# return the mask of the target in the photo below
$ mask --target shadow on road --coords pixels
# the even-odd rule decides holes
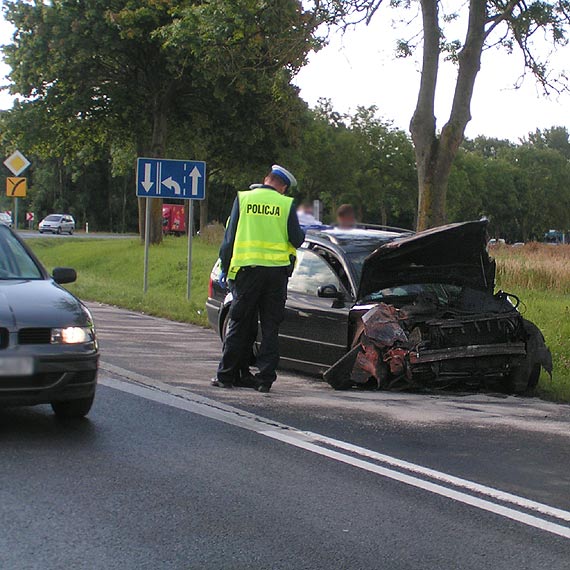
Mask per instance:
[[[0,408],[0,437],[4,445],[16,442],[20,444],[35,444],[44,442],[55,443],[64,443],[70,445],[82,445],[94,441],[96,437],[96,428],[94,423],[87,418],[80,420],[63,420],[55,416],[47,406],[27,408]]]

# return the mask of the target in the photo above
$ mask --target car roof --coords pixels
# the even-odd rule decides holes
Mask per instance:
[[[345,251],[357,249],[368,249],[376,247],[384,243],[413,233],[411,230],[389,229],[384,230],[380,229],[374,229],[358,228],[346,230],[335,228],[319,230],[312,229],[307,231],[307,238],[313,241],[327,242]]]

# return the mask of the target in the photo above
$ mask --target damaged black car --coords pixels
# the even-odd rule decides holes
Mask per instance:
[[[519,300],[515,295],[495,290],[495,263],[487,251],[487,220],[446,225],[419,233],[372,229],[311,231],[299,252],[298,263],[289,284],[285,318],[280,331],[281,367],[304,372],[322,374],[332,387],[340,390],[358,386],[373,389],[447,389],[457,387],[473,390],[499,390],[514,393],[528,393],[537,385],[541,369],[552,372],[552,360],[540,330],[518,312]],[[218,288],[216,266],[212,272],[207,308],[210,321],[223,337],[231,297]]]

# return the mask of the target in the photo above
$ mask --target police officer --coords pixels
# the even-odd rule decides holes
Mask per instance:
[[[295,258],[297,248],[303,243],[305,235],[299,224],[292,198],[284,196],[286,190],[297,185],[295,177],[286,169],[278,165],[274,165],[262,184],[247,191],[239,192],[233,206],[220,251],[222,279],[228,278],[233,295],[233,299],[229,312],[229,323],[224,343],[222,356],[213,385],[225,388],[233,387],[243,366],[244,355],[248,355],[251,348],[251,333],[252,323],[259,314],[262,337],[260,349],[256,361],[259,372],[254,379],[254,387],[261,392],[269,392],[276,377],[276,370],[279,360],[278,337],[279,326],[284,317],[287,283]]]

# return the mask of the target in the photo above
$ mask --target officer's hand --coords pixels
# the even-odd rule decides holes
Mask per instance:
[[[218,279],[218,283],[223,290],[227,289],[227,277],[225,273],[223,272],[221,272]]]

